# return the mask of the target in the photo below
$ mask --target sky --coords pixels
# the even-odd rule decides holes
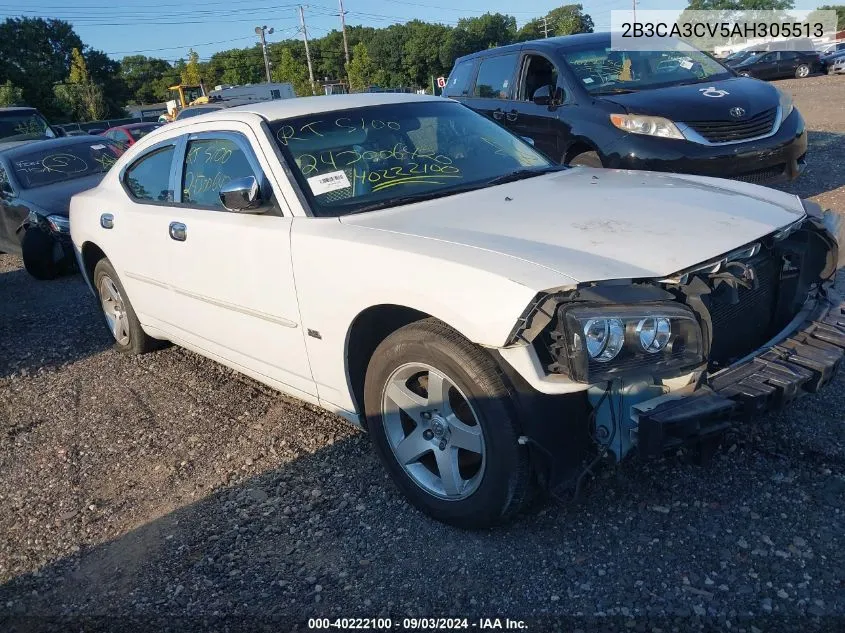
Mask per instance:
[[[259,41],[253,29],[259,25],[273,27],[276,31],[266,39],[271,42],[300,37],[298,4],[292,0],[123,0],[30,0],[0,0],[0,18],[25,15],[32,17],[58,18],[71,22],[85,44],[105,52],[116,59],[132,54],[141,54],[175,61],[193,47],[204,61],[217,51],[251,46]],[[479,16],[486,12],[500,12],[515,16],[520,25],[572,0],[528,0],[520,3],[510,0],[344,0],[347,24],[380,27],[415,19],[454,25],[462,17]],[[309,37],[318,38],[340,27],[338,0],[316,0],[303,5]],[[610,10],[630,10],[632,0],[587,0],[582,2],[585,11],[593,17],[597,30],[608,30],[610,23]],[[639,9],[681,9],[687,2],[676,0],[639,0]],[[796,0],[795,9],[811,9],[824,2],[812,0]]]

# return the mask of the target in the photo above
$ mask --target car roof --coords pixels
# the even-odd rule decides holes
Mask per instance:
[[[4,107],[0,108],[0,114],[6,113],[17,112],[34,112],[38,110],[34,107],[24,106],[12,106],[10,107]]]
[[[8,144],[10,146],[0,145],[0,154],[7,157],[12,160],[23,154],[27,154],[33,151],[48,151],[54,148],[59,148],[95,142],[106,143],[113,143],[109,140],[95,135],[86,135],[55,138],[57,139],[37,140],[22,143]]]
[[[535,50],[561,50],[572,49],[591,45],[604,45],[609,46],[611,41],[611,32],[596,32],[546,38],[527,41],[480,51],[458,58],[455,62],[496,54],[520,50],[527,45]]]
[[[154,121],[146,121],[142,122],[130,123],[122,125],[114,126],[109,129],[128,129],[128,130],[151,126],[159,126],[162,124]]]
[[[291,118],[308,115],[372,106],[405,103],[432,102],[443,102],[448,100],[441,97],[402,93],[363,93],[359,94],[304,97],[251,103],[235,107],[222,109],[203,115],[203,121],[231,119],[233,114],[247,113],[257,115],[269,121]],[[181,119],[165,126],[172,130],[174,125],[183,124]],[[184,120],[185,125],[198,122],[196,118],[189,118]],[[191,106],[198,108],[203,106]]]

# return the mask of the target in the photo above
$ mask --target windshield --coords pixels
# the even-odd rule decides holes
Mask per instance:
[[[558,167],[522,140],[488,119],[457,103],[428,101],[395,104],[329,112],[272,122],[271,129],[303,189],[310,199],[314,214],[321,216],[337,216],[416,201],[489,186],[496,183],[491,181],[529,177]]]
[[[136,140],[138,140],[149,133],[162,126],[159,124],[151,124],[147,126],[127,128],[127,130],[132,137]]]
[[[103,139],[91,139],[89,141],[52,147],[15,156],[11,161],[12,167],[23,188],[34,188],[106,172],[116,161],[124,150],[112,141]]]
[[[666,51],[614,51],[608,46],[601,45],[579,50],[561,49],[560,53],[572,71],[589,93],[595,95],[637,91],[684,84],[707,82],[733,77],[732,73],[715,59],[691,47],[684,45],[684,50]]]
[[[51,138],[56,138],[55,134],[46,121],[37,111],[25,111],[0,112],[0,140],[9,142]]]

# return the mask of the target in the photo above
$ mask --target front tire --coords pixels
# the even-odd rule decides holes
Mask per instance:
[[[439,521],[464,528],[484,528],[504,522],[522,509],[530,499],[530,474],[528,450],[518,442],[519,434],[513,398],[498,367],[488,354],[439,321],[427,319],[401,328],[386,338],[375,351],[367,369],[364,395],[367,424],[378,455],[397,486],[413,505]]]
[[[141,325],[115,270],[107,258],[102,258],[95,266],[93,278],[94,285],[106,325],[115,341],[115,348],[122,353],[136,355],[145,353],[158,348],[160,344],[144,332]]]
[[[53,253],[56,243],[51,236],[38,228],[27,228],[21,243],[22,257],[25,270],[36,279],[45,281],[57,278],[62,272],[61,267],[55,262]]]
[[[796,68],[795,73],[795,78],[806,78],[810,73],[810,67],[805,64],[801,64]]]

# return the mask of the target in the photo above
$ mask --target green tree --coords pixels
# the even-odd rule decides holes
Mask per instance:
[[[180,69],[181,79],[181,83],[188,85],[199,85],[202,79],[201,74],[199,60],[199,55],[193,49],[189,49],[188,56],[188,60],[183,69]]]
[[[547,14],[547,20],[554,35],[559,36],[583,33],[589,33],[593,32],[594,24],[590,15],[583,12],[583,6],[580,4],[568,4],[552,10]]]
[[[147,57],[142,55],[126,56],[120,61],[120,73],[128,93],[128,100],[138,104],[150,104],[161,100],[161,96],[156,89],[156,84],[164,78],[165,74],[173,71],[172,67],[166,60]]]
[[[517,41],[523,42],[543,38],[545,37],[544,26],[544,22],[542,18],[536,18],[529,21],[519,29],[517,36]]]
[[[845,29],[845,5],[825,5],[818,7],[818,10],[832,10],[836,12],[837,16],[837,24],[838,22],[837,30],[841,30]]]
[[[307,68],[299,61],[294,56],[291,48],[283,48],[278,62],[273,65],[271,76],[274,82],[287,82],[291,83],[297,96],[306,96],[312,94]]]
[[[354,46],[351,55],[351,60],[347,67],[351,91],[361,91],[374,84],[378,69],[375,65],[370,57],[367,46],[363,42]]]
[[[794,0],[689,0],[687,9],[692,10],[733,11],[788,10],[794,8]]]
[[[82,51],[83,43],[70,24],[60,20],[46,20],[42,18],[7,18],[0,26],[0,82],[10,81],[22,89],[24,102],[38,108],[50,118],[61,114],[61,109],[54,99],[53,86],[66,78],[70,67],[71,51],[75,48]]]
[[[517,37],[516,19],[512,16],[505,15],[498,13],[493,14],[488,13],[478,17],[460,19],[456,27],[450,32],[446,42],[445,55],[447,61],[451,64],[455,58],[474,52],[515,42]]]
[[[406,37],[402,51],[402,67],[411,84],[417,86],[430,86],[432,76],[447,75],[451,67],[443,64],[441,60],[440,50],[448,35],[449,28],[440,24],[433,24],[415,20],[405,24],[406,30]]]
[[[6,80],[5,84],[0,85],[0,107],[19,105],[23,104],[23,92],[21,88],[14,86],[10,80]]]
[[[84,58],[79,49],[75,48],[71,51],[70,70],[66,81],[55,86],[54,93],[57,101],[63,109],[64,113],[79,121],[101,120],[107,111],[102,88],[92,81]]]

